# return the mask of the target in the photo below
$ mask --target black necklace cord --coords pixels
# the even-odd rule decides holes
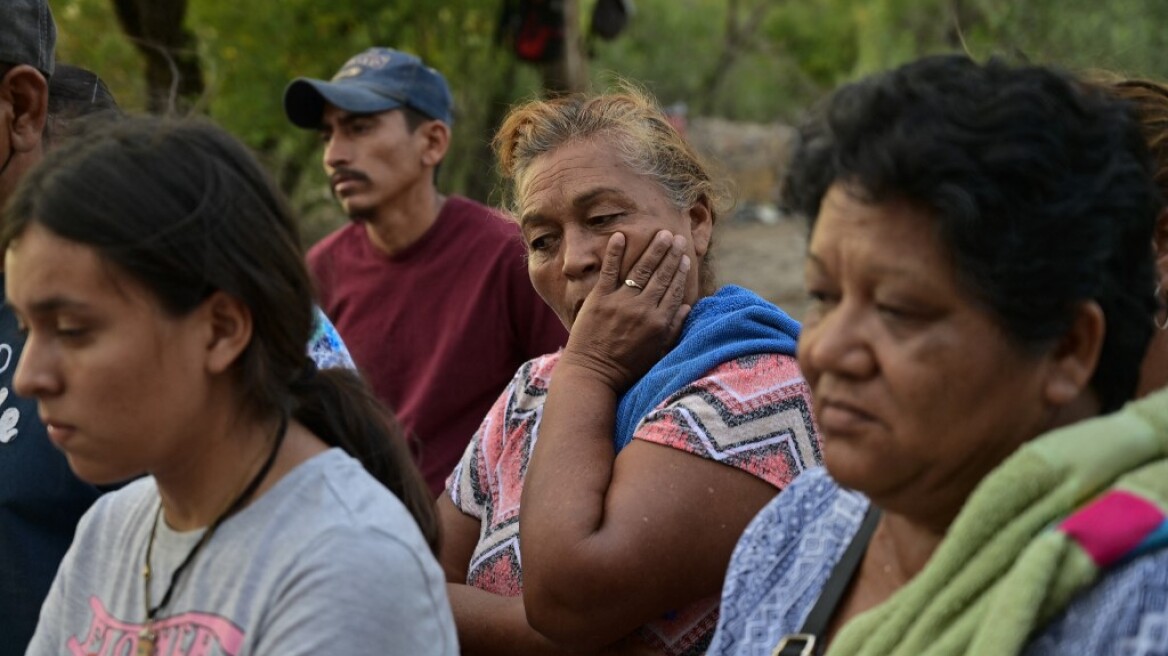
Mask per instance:
[[[273,448],[261,468],[245,488],[225,511],[217,517],[204,533],[172,575],[162,599],[159,603],[151,608],[149,604],[150,593],[149,589],[150,563],[159,517],[162,509],[161,500],[152,526],[147,548],[144,572],[146,580],[145,599],[147,607],[147,621],[152,622],[160,611],[169,602],[181,575],[193,561],[195,556],[210,539],[222,523],[241,509],[248,500],[256,491],[271,469],[284,440],[287,430],[289,418],[287,413],[282,413]]]

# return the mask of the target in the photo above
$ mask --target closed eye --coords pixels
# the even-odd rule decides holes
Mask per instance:
[[[915,315],[912,311],[905,308],[887,304],[877,304],[876,308],[879,313],[891,319],[907,319],[911,318]]]
[[[833,304],[838,301],[838,295],[818,290],[808,290],[807,295],[811,301],[818,305],[822,305]]]
[[[347,132],[352,135],[361,135],[367,133],[372,129],[373,125],[372,121],[365,119],[361,119],[353,121],[347,125]]]
[[[55,331],[56,335],[63,338],[76,338],[83,337],[88,333],[88,329],[83,327],[58,327]]]
[[[626,215],[623,212],[593,216],[587,219],[587,224],[591,227],[600,227],[612,222]]]

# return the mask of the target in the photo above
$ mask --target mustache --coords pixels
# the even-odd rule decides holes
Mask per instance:
[[[330,187],[335,190],[335,187],[343,181],[354,180],[365,182],[369,182],[368,176],[361,171],[355,169],[345,168],[338,168],[329,176]]]

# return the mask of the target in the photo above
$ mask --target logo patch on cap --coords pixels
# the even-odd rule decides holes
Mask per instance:
[[[334,81],[354,77],[369,69],[377,69],[384,68],[391,60],[391,56],[387,53],[383,51],[379,52],[371,52],[367,51],[359,54],[350,59],[332,79]]]

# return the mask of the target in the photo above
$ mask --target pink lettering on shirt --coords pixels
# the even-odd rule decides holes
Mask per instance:
[[[156,636],[156,653],[160,656],[236,656],[241,648],[245,635],[242,629],[226,619],[209,613],[188,612],[154,622],[152,628]],[[75,656],[102,656],[117,654],[136,653],[138,636],[144,625],[120,620],[109,613],[100,599],[95,596],[90,598],[93,619],[87,636],[82,640],[75,636],[67,642],[68,651]]]

